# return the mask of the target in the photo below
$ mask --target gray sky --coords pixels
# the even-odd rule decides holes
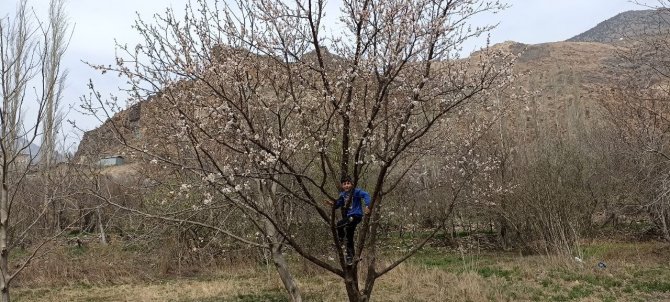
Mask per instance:
[[[179,9],[183,8],[187,0],[116,0],[112,1],[94,0],[69,0],[67,5],[70,19],[74,26],[73,36],[64,63],[69,73],[65,97],[65,106],[78,106],[80,96],[87,93],[86,85],[89,78],[93,80],[103,92],[112,93],[120,84],[115,77],[107,76],[102,77],[80,61],[84,60],[97,64],[111,64],[114,60],[114,40],[131,45],[138,43],[138,37],[131,28],[137,12],[145,19],[149,19],[153,13],[160,12],[169,6]],[[511,7],[500,13],[493,15],[479,16],[473,21],[477,24],[499,24],[498,28],[491,33],[491,43],[497,43],[510,40],[530,44],[565,40],[585,31],[623,11],[645,9],[627,0],[508,0]],[[82,129],[89,130],[99,125],[100,121],[71,112],[67,119],[75,120]],[[30,4],[40,13],[47,12],[48,0],[29,0]],[[482,45],[484,39],[466,44],[463,49],[468,53]],[[0,6],[0,16],[4,16],[13,10],[13,4]],[[78,141],[82,133],[69,133],[70,141]],[[339,0],[331,0],[329,7],[336,11]],[[65,133],[71,132],[71,127],[65,124]],[[3,3],[11,3],[15,0],[0,0]]]

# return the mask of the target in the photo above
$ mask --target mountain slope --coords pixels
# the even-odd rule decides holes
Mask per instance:
[[[587,42],[612,43],[649,34],[660,33],[658,32],[666,33],[670,31],[670,13],[666,10],[641,10],[639,11],[629,11],[621,13],[611,18],[600,23],[592,29],[568,39],[567,42]]]

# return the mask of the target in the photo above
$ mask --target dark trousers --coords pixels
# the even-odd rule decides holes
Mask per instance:
[[[354,254],[354,236],[356,227],[361,221],[362,217],[353,216],[349,216],[337,222],[336,226],[337,234],[341,243],[346,239],[346,254],[348,258],[353,258]]]

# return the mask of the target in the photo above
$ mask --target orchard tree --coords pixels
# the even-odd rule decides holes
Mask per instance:
[[[135,27],[144,39],[137,45],[121,45],[116,64],[94,66],[103,71],[127,78],[127,99],[132,104],[141,101],[141,127],[135,132],[118,120],[111,119],[108,125],[133,156],[154,163],[156,168],[190,174],[193,182],[182,184],[181,200],[202,200],[193,209],[225,209],[264,231],[269,246],[286,246],[308,261],[342,278],[350,301],[369,301],[377,280],[413,255],[442,227],[436,225],[430,236],[395,258],[382,257],[379,248],[379,224],[387,198],[424,159],[423,146],[437,136],[456,133],[466,126],[456,122],[459,114],[486,107],[491,91],[501,87],[508,78],[511,64],[506,53],[485,50],[467,59],[458,58],[464,41],[487,32],[491,27],[473,27],[469,23],[472,17],[483,12],[500,10],[505,6],[497,1],[458,0],[374,1],[366,0],[342,1],[338,28],[326,23],[326,1],[301,0],[289,2],[274,0],[240,1],[203,1],[186,7],[181,18],[171,9],[154,17],[154,22],[137,21]],[[359,228],[353,265],[347,265],[335,229],[335,209],[323,207],[323,199],[336,199],[340,176],[353,175],[355,185],[363,185],[371,194],[371,213],[365,216]],[[107,100],[95,90],[84,106],[92,110],[117,107],[117,96]],[[323,246],[314,246],[314,236],[330,238]],[[400,197],[406,203],[416,202],[411,193]],[[301,229],[305,225],[313,226],[308,233]],[[245,241],[245,236],[226,233]],[[299,294],[290,296],[295,301],[300,300]],[[278,248],[273,255],[282,256]],[[287,265],[275,262],[278,268]]]

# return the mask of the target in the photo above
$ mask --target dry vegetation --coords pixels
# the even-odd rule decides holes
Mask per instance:
[[[649,242],[645,243],[590,242],[582,245],[582,262],[567,257],[527,255],[472,250],[462,252],[434,247],[426,249],[414,258],[380,280],[376,301],[667,301],[670,297],[670,257],[668,253],[670,246],[666,243]],[[21,301],[288,301],[275,270],[252,257],[236,262],[235,266],[200,268],[197,277],[191,277],[160,273],[158,257],[147,259],[145,254],[113,245],[104,247],[91,244],[83,248],[71,247],[58,247],[56,252],[39,261],[39,268],[27,272],[17,286],[15,297]],[[347,295],[336,277],[292,258],[292,263],[306,301],[343,301]],[[604,269],[596,266],[601,260],[607,265]]]

